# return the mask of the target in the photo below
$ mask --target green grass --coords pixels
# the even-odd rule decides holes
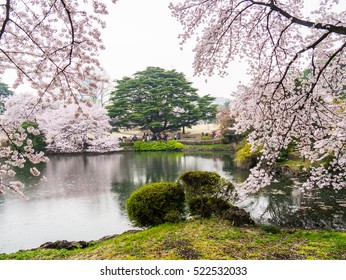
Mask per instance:
[[[340,232],[320,230],[288,230],[282,229],[277,233],[271,233],[262,227],[246,227],[242,228],[232,227],[228,222],[212,219],[191,220],[177,224],[165,224],[134,233],[126,233],[106,241],[98,242],[84,249],[69,250],[44,250],[22,251],[12,254],[0,254],[0,259],[55,259],[91,259],[154,260],[199,259],[212,259],[216,260],[241,259],[271,260],[276,259],[320,259],[327,260],[331,259],[346,260],[346,232]]]
[[[301,159],[302,158],[298,158],[296,159],[289,159],[281,162],[277,162],[276,164],[277,166],[281,166],[285,165],[293,169],[296,169],[309,168],[311,165],[310,161]]]
[[[229,144],[214,144],[196,145],[191,145],[185,144],[184,147],[183,151],[199,151],[203,150],[208,151],[227,151],[231,150],[231,148]]]
[[[184,152],[206,151],[230,151],[234,148],[229,144],[209,144],[199,145],[201,144],[196,145],[184,144],[183,148],[182,148]],[[124,149],[126,151],[135,151],[134,142],[123,142],[125,143],[120,143],[120,147]],[[149,150],[157,150],[157,147],[151,148],[153,147],[150,147],[146,149]],[[152,143],[150,142],[143,142],[146,143]],[[146,144],[149,145],[151,144]]]
[[[134,146],[133,147],[135,151],[179,151],[183,149],[184,145],[175,140],[171,140],[167,141],[147,141],[149,142],[138,141],[134,142]]]

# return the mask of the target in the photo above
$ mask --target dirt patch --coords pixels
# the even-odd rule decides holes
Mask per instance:
[[[179,240],[173,240],[167,239],[162,244],[164,248],[169,249],[177,249],[177,252],[179,256],[183,259],[190,260],[195,260],[200,258],[200,255],[195,249],[191,248],[191,246],[190,241],[185,239]]]

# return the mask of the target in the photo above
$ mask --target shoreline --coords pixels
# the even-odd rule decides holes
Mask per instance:
[[[267,259],[286,260],[321,259],[325,260],[330,259],[341,260],[346,258],[346,231],[341,231],[318,229],[280,228],[260,225],[250,226],[234,227],[227,221],[213,218],[209,219],[193,219],[175,224],[167,223],[141,230],[130,230],[120,234],[106,236],[98,240],[88,242],[78,241],[70,241],[48,242],[43,244],[38,248],[6,254],[0,254],[0,259],[5,260],[13,259],[40,260],[95,260],[99,259],[144,260],[180,260],[188,259],[203,260],[236,259],[240,260],[253,259],[261,260]],[[67,248],[48,248],[52,245],[66,244]]]

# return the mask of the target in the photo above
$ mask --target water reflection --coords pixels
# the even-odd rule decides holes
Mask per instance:
[[[125,203],[131,193],[141,186],[152,182],[165,181],[176,181],[180,174],[189,170],[201,170],[216,171],[221,175],[227,177],[232,177],[232,169],[228,167],[232,157],[228,154],[218,155],[211,154],[205,155],[186,155],[182,153],[152,152],[145,152],[143,153],[135,153],[130,156],[126,156],[122,162],[119,171],[120,176],[116,176],[115,180],[112,183],[112,191],[118,194],[121,208],[125,210]]]
[[[65,239],[70,240],[88,240],[97,239],[106,235],[123,232],[131,228],[125,209],[125,203],[131,193],[144,184],[163,180],[168,181],[175,181],[181,173],[190,170],[201,170],[216,171],[222,176],[228,178],[237,184],[243,181],[247,177],[247,172],[237,170],[233,165],[230,154],[226,153],[210,154],[193,154],[149,152],[137,153],[126,152],[106,155],[87,155],[51,156],[49,164],[41,167],[42,172],[48,179],[47,183],[29,175],[29,170],[18,170],[16,178],[26,181],[27,187],[23,190],[29,199],[24,200],[12,195],[0,198],[0,252],[11,252],[23,249],[36,247],[45,242]],[[320,227],[346,230],[346,191],[335,192],[326,190],[304,193],[299,190],[299,183],[292,181],[282,181],[251,196],[238,204],[249,212],[254,219],[261,223],[271,223],[280,226],[289,226],[311,228]]]
[[[318,228],[344,230],[346,229],[346,214],[345,210],[346,194],[346,190],[336,192],[330,189],[320,189],[312,191],[302,191],[299,182],[282,181],[267,188],[239,203],[240,206],[251,213],[252,217],[260,223],[273,224],[282,227],[297,227],[309,229]]]

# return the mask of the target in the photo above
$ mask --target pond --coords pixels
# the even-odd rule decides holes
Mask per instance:
[[[236,183],[242,182],[247,176],[246,172],[235,169],[232,163],[231,155],[227,153],[207,154],[196,154],[148,152],[140,153],[120,152],[115,154],[97,155],[56,155],[50,156],[50,162],[41,167],[42,173],[48,178],[47,182],[28,175],[28,170],[18,170],[16,178],[26,182],[25,194],[26,200],[11,194],[0,197],[0,253],[9,253],[24,249],[34,248],[48,241],[65,240],[95,240],[107,235],[120,233],[132,228],[125,210],[125,203],[131,192],[144,184],[162,180],[175,181],[180,174],[189,170],[205,170],[214,171]],[[346,192],[315,191],[314,193],[306,193],[299,191],[299,181],[283,181],[267,188],[237,204],[250,213],[257,222],[277,225],[310,228],[346,229]]]

